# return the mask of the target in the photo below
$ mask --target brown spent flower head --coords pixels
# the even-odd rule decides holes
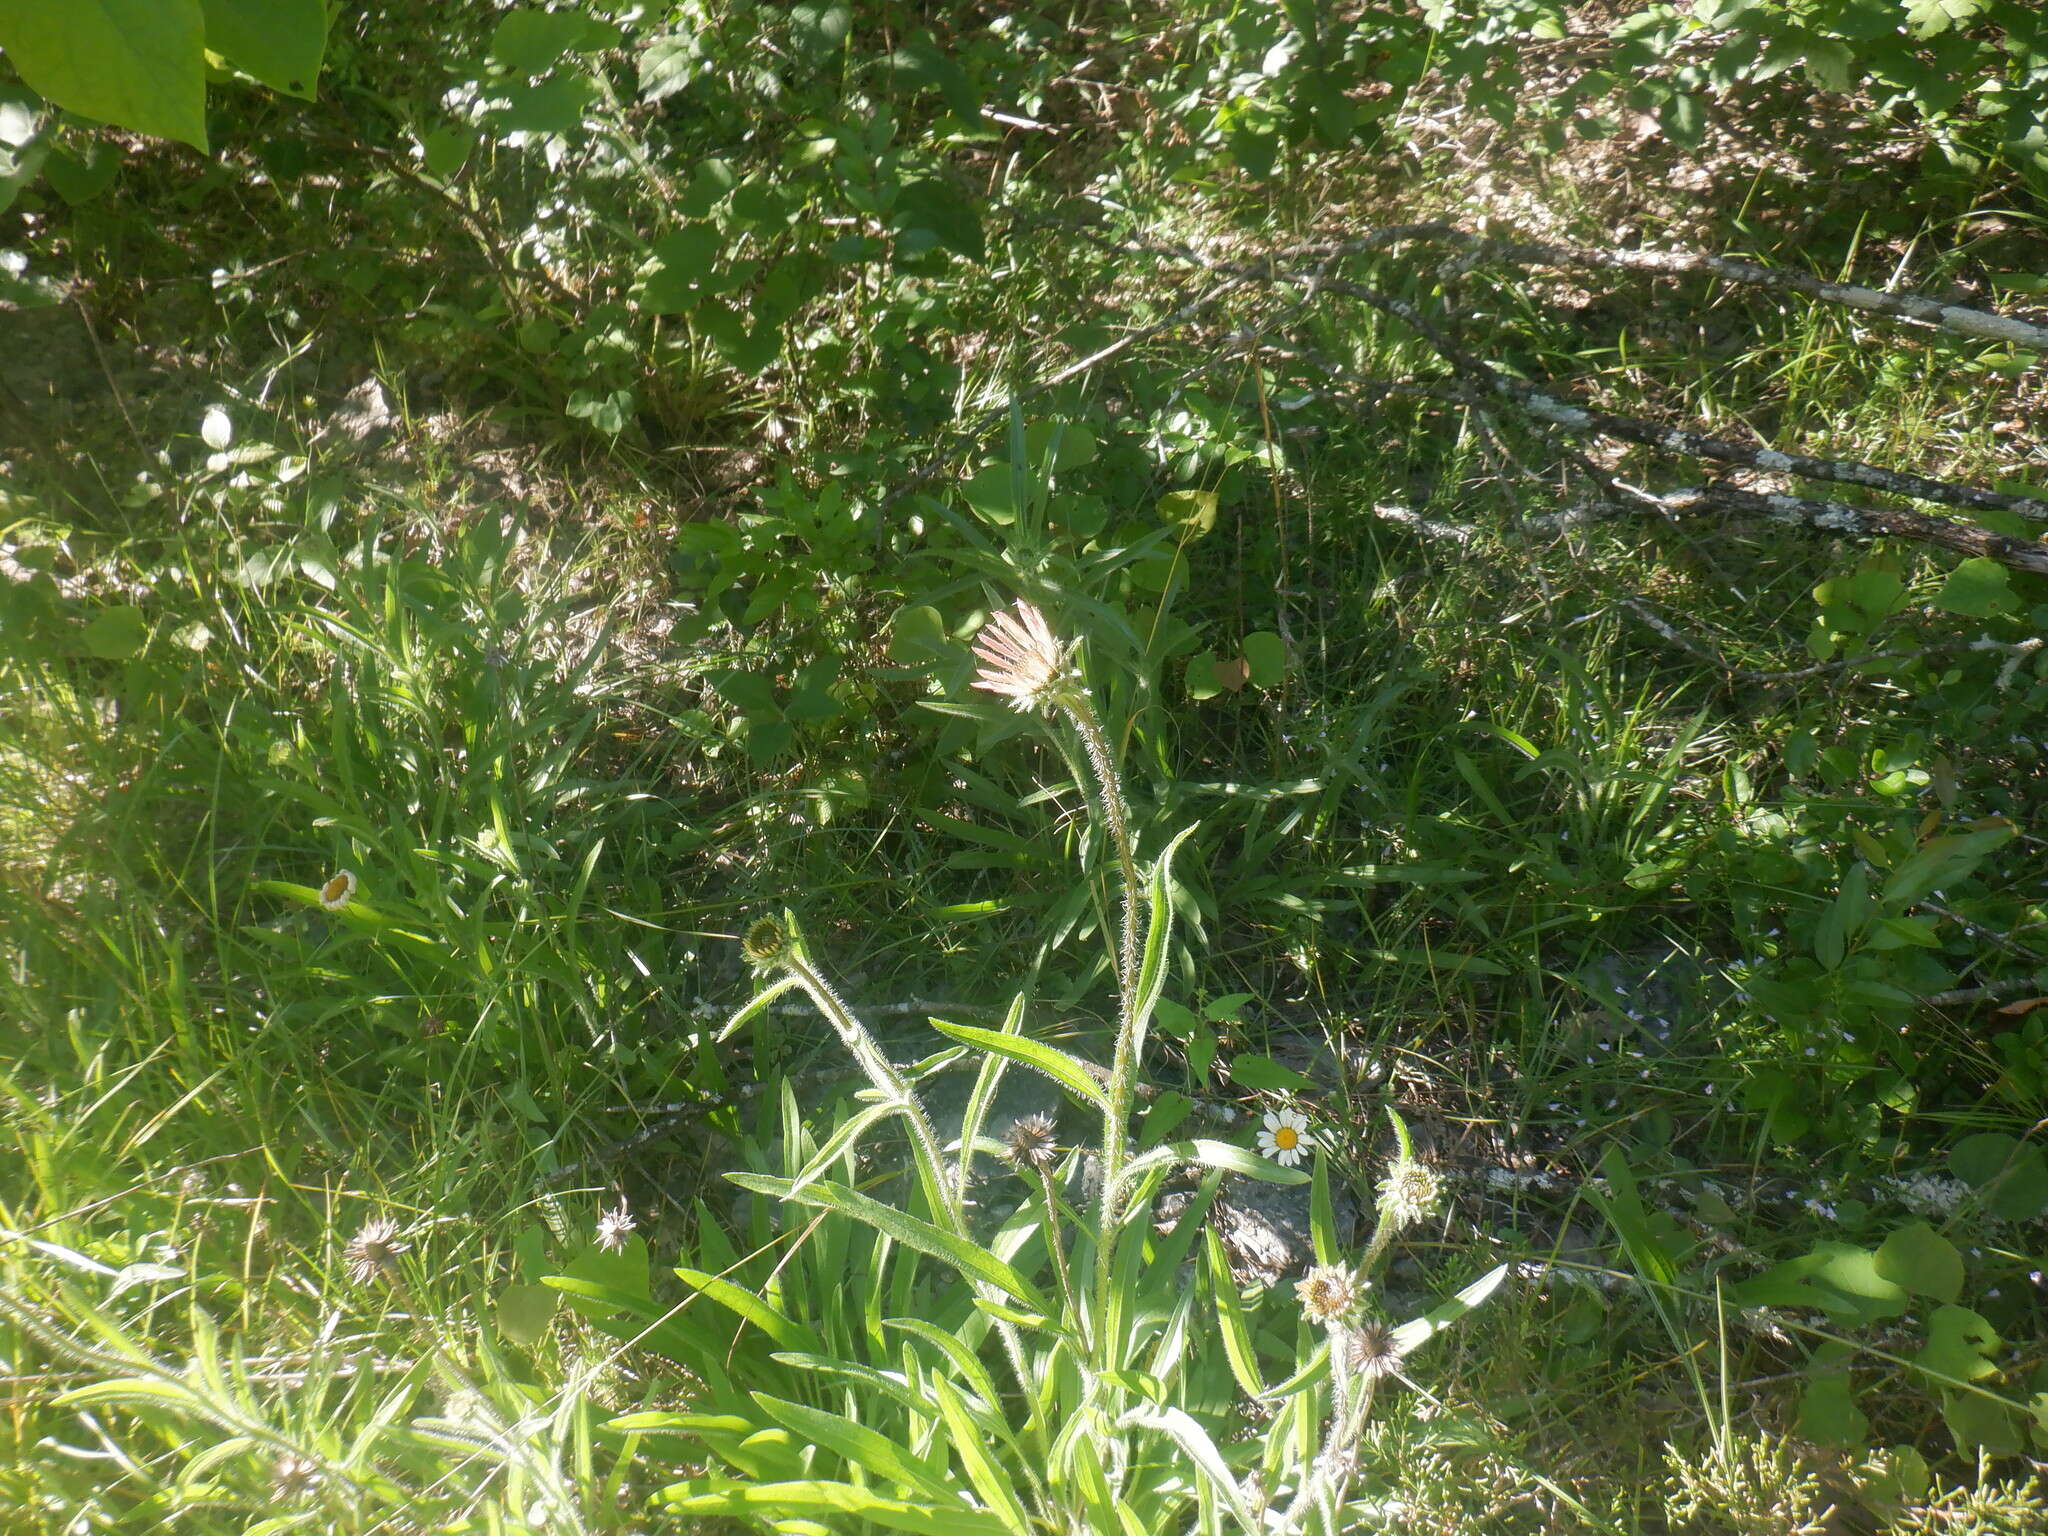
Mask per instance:
[[[1346,1361],[1353,1373],[1362,1378],[1372,1379],[1386,1376],[1396,1371],[1405,1355],[1392,1329],[1382,1323],[1372,1322],[1345,1329],[1341,1347],[1346,1351]]]
[[[366,1285],[395,1273],[398,1256],[409,1250],[410,1245],[397,1241],[398,1223],[390,1217],[376,1217],[367,1222],[346,1245],[344,1255],[347,1275],[356,1283]]]
[[[314,1492],[322,1482],[322,1468],[320,1462],[296,1452],[287,1451],[279,1455],[273,1463],[271,1482],[273,1492],[281,1502],[300,1502]]]
[[[1295,1286],[1304,1314],[1310,1322],[1321,1325],[1335,1324],[1347,1316],[1356,1305],[1360,1292],[1358,1281],[1349,1269],[1339,1266],[1316,1265]]]
[[[607,1252],[618,1253],[624,1251],[627,1237],[637,1226],[623,1197],[617,1208],[602,1213],[596,1227],[595,1238],[597,1246]]]
[[[1013,1122],[1003,1138],[1005,1154],[1014,1165],[1045,1173],[1053,1167],[1058,1157],[1055,1123],[1049,1114],[1040,1113],[1018,1118]]]
[[[1069,650],[1061,646],[1038,608],[1020,599],[1012,612],[994,612],[976,638],[974,653],[983,666],[972,686],[1008,697],[1014,709],[1027,713],[1049,708],[1068,681]]]
[[[773,968],[787,956],[791,948],[790,935],[781,923],[771,918],[763,918],[750,925],[743,936],[742,949],[744,958],[757,969],[765,970]]]

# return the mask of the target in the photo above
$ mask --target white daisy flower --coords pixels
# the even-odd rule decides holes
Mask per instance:
[[[353,899],[358,888],[358,881],[354,872],[344,869],[339,871],[319,889],[318,899],[321,906],[331,912],[344,910]]]
[[[1263,1154],[1282,1165],[1291,1167],[1298,1163],[1315,1144],[1308,1132],[1306,1116],[1292,1108],[1266,1113],[1258,1138],[1259,1149]]]

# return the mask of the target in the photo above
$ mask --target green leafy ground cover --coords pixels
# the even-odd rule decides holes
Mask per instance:
[[[1504,237],[1700,249],[2021,314],[2048,282],[2029,100],[2039,22],[2021,7],[1807,6],[1350,10],[1284,5],[952,11],[877,5],[367,10],[336,22],[310,103],[214,71],[203,157],[7,98],[7,390],[0,393],[0,917],[12,1161],[0,1167],[0,1505],[22,1530],[559,1530],[912,1528],[948,1489],[989,1528],[1050,1528],[965,1449],[1020,1391],[961,1387],[963,1421],[780,1357],[869,1358],[920,1386],[951,1354],[882,1320],[940,1316],[952,1293],[857,1222],[780,1216],[762,1181],[794,1179],[863,1102],[831,1029],[785,1003],[725,1030],[751,992],[738,937],[788,907],[905,1068],[946,1048],[926,1015],[992,1029],[1027,990],[1029,1036],[1106,1066],[1116,1017],[1116,850],[1088,815],[1087,765],[970,684],[977,626],[1022,595],[1078,640],[1148,865],[1177,834],[1140,1146],[1253,1135],[1242,1115],[1299,1109],[1321,1150],[1326,1261],[1352,1208],[1363,1250],[1398,1108],[1453,1196],[1395,1248],[1387,1304],[1450,1296],[1507,1263],[1510,1280],[1378,1398],[1342,1529],[1802,1531],[2040,1529],[2027,1479],[2046,1450],[2048,946],[2040,903],[2044,580],[1988,558],[1709,517],[1554,520],[1595,493],[1561,439],[1466,398],[1418,328],[1336,291],[1350,281],[1416,306],[1490,363],[1617,411],[1779,447],[2018,490],[2043,483],[2038,357],[1740,285],[1487,263],[1450,273],[1444,247],[1330,250],[1371,230],[1435,217]],[[1236,1479],[1285,1469],[1244,1385],[1282,1381],[1313,1342],[1290,1283],[1247,1283],[1188,1224],[1149,1255],[1187,1283],[1189,1349],[1118,1388],[1197,1421]],[[832,1181],[919,1208],[885,1132]],[[1588,446],[1604,473],[1661,490],[1699,474],[1644,450]],[[1096,1475],[1169,1502],[1175,1463],[1135,1450]],[[764,1509],[747,1482],[861,1487]],[[835,1424],[911,1426],[908,1463]],[[989,1208],[1030,1205],[1025,1181],[989,1173]],[[1936,83],[1972,69],[2002,84],[1947,101]],[[1210,1496],[1191,1519],[1257,1524]]]

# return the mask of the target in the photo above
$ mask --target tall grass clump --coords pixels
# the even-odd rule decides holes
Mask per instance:
[[[675,1513],[732,1516],[768,1526],[851,1515],[880,1527],[933,1533],[1336,1532],[1399,1506],[1386,1444],[1388,1393],[1414,1351],[1496,1289],[1507,1267],[1494,1268],[1435,1310],[1397,1325],[1386,1315],[1378,1280],[1401,1232],[1436,1209],[1440,1193],[1395,1120],[1401,1149],[1381,1186],[1375,1227],[1361,1255],[1338,1251],[1326,1155],[1315,1149],[1311,1173],[1290,1166],[1312,1145],[1291,1116],[1263,1139],[1273,1159],[1209,1138],[1146,1146],[1133,1117],[1148,1028],[1162,990],[1173,917],[1167,881],[1187,828],[1143,865],[1133,844],[1117,759],[1074,655],[1036,608],[1022,602],[984,628],[978,684],[1077,742],[1091,778],[1088,808],[1116,852],[1115,1031],[1107,1070],[1025,1032],[1032,999],[1015,997],[999,1030],[932,1021],[957,1048],[909,1069],[898,1066],[835,986],[792,917],[760,919],[744,935],[745,954],[765,984],[727,1027],[735,1030],[793,991],[822,1014],[868,1082],[851,1113],[815,1140],[784,1085],[780,1146],[754,1146],[760,1166],[732,1172],[758,1252],[742,1258],[705,1205],[693,1260],[675,1271],[693,1294],[677,1309],[589,1279],[551,1278],[600,1329],[687,1365],[702,1387],[688,1411],[649,1410],[613,1420],[615,1433],[686,1440],[692,1465],[707,1451],[720,1468],[660,1488],[656,1501]],[[1240,1289],[1207,1215],[1227,1176],[1311,1185],[1316,1261],[1292,1296]],[[1065,1145],[1053,1115],[1028,1114],[992,1136],[986,1125],[1004,1071],[1016,1064],[1045,1075],[1082,1109],[1087,1135]],[[957,1135],[942,1134],[923,1080],[964,1053],[979,1065]],[[1199,1181],[1174,1221],[1154,1207],[1165,1180],[1186,1169]],[[901,1122],[909,1175],[889,1172],[878,1141],[886,1122]],[[1022,1192],[1004,1215],[1003,1188]]]

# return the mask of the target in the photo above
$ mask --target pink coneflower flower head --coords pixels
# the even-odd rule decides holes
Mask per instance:
[[[994,612],[976,638],[974,653],[983,666],[972,686],[1008,697],[1013,708],[1025,713],[1047,709],[1071,680],[1067,667],[1071,649],[1062,646],[1037,607],[1020,600],[1011,612]]]

